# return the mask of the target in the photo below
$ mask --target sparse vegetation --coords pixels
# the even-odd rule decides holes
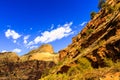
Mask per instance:
[[[114,72],[120,71],[120,64],[119,66],[120,62],[118,62],[114,63],[111,59],[104,59],[106,64],[107,64],[108,67],[101,68],[95,69],[92,68],[89,61],[85,58],[79,58],[79,63],[78,61],[79,65],[71,67],[67,73],[59,74],[51,74],[47,76],[46,76],[43,78],[39,80],[99,80],[101,78],[106,78],[102,76],[104,76],[108,73],[112,73],[111,74]]]
[[[96,14],[97,13],[93,11],[93,12],[90,13],[90,16],[92,20]]]
[[[70,68],[69,69],[66,73],[60,74],[62,73],[55,74],[51,74],[39,80],[75,80],[73,79],[78,80],[79,80],[83,78],[83,74],[84,74],[89,70],[90,71],[94,70],[93,69],[90,62],[85,58],[84,57],[80,57],[76,62],[77,65],[75,66],[73,66]]]
[[[71,46],[71,43],[60,56],[55,53],[54,54],[52,49],[50,50],[51,54],[48,53],[44,53],[44,49],[47,50],[47,48],[43,46],[42,45],[42,50],[39,48],[35,50],[33,50],[26,55],[21,58],[21,62],[19,57],[15,55],[11,58],[9,54],[0,57],[1,60],[0,65],[0,77],[4,75],[7,79],[14,80],[14,78],[16,78],[20,80],[28,80],[30,79],[37,80],[41,78],[40,80],[105,80],[103,79],[107,77],[106,76],[112,75],[113,78],[119,71],[119,75],[120,73],[120,54],[119,56],[120,51],[119,46],[120,48],[119,26],[120,16],[118,15],[114,17],[112,14],[115,10],[120,10],[120,4],[117,5],[113,7],[104,2],[106,1],[104,0],[100,0],[99,7],[104,9],[97,14],[98,15],[95,19],[96,12],[92,12],[91,15],[91,19],[95,18],[93,20],[87,24],[87,28],[83,31],[82,36],[80,32],[73,42]],[[45,60],[48,59],[47,61],[39,61],[41,60],[40,58],[49,56],[48,58],[44,58]],[[111,21],[106,21],[107,16],[105,15],[110,14],[109,17]],[[40,60],[29,60],[33,55],[35,59],[36,58]],[[61,55],[64,58],[60,61],[58,60]],[[50,55],[54,55],[55,56],[51,56],[52,61],[49,60]],[[106,80],[116,80],[118,79],[104,79]],[[45,54],[42,56],[37,54],[40,54],[38,53]],[[111,35],[111,34],[115,33],[115,35]],[[107,36],[107,39],[103,38]],[[110,30],[112,31],[109,35]],[[105,18],[105,20],[101,19]],[[112,16],[113,18],[110,17]],[[101,24],[100,26],[98,25]],[[115,60],[114,58],[115,55]],[[98,67],[93,67],[96,66]]]
[[[93,28],[92,30],[91,28],[87,30],[86,33],[88,35],[92,33],[93,32]]]
[[[104,3],[102,6],[102,8],[105,8],[105,11],[108,13],[113,13],[111,12],[115,11],[115,7],[112,6],[107,3]]]
[[[104,61],[107,67],[111,67],[114,66],[115,63],[111,60],[113,59],[105,58],[104,57]]]
[[[100,9],[104,7],[105,1],[106,0],[99,0],[98,7]]]

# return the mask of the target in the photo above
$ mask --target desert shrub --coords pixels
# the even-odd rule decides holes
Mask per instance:
[[[105,3],[105,0],[99,0],[98,7],[100,10],[102,8]]]
[[[92,33],[93,31],[93,29],[88,29],[86,33],[88,35]]]
[[[103,45],[105,42],[105,40],[100,40],[98,43],[98,45]]]
[[[90,69],[88,70],[92,70],[93,69],[90,62],[85,58],[81,57],[83,58],[79,58],[76,62],[78,65],[70,68],[68,72],[68,76],[69,74],[70,76],[82,73],[87,70]]]
[[[93,69],[90,62],[86,59],[87,58],[82,57],[80,58],[76,61],[77,65],[76,66],[72,66],[68,71],[67,74],[70,78],[70,80],[75,80],[73,79],[77,80],[81,80],[83,78],[83,74],[87,72],[89,71],[87,70],[92,71]]]
[[[104,62],[108,68],[109,67],[114,66],[116,64],[111,60],[113,59],[108,58],[104,58]]]
[[[120,69],[120,61],[116,61],[116,64],[115,62],[114,67]]]
[[[108,13],[113,13],[111,12],[115,11],[115,8],[109,5],[108,8]]]
[[[91,63],[86,59],[87,58],[82,57],[80,58],[79,58],[77,63],[80,65],[77,67],[83,71],[85,70],[83,69],[92,69]]]
[[[73,76],[77,74],[80,74],[81,73],[78,67],[71,67],[67,73],[69,76]]]
[[[49,75],[46,77],[39,80],[69,80],[69,78],[65,73],[63,74],[55,74]]]
[[[109,13],[113,13],[111,12],[115,11],[115,7],[112,6],[106,3],[104,3],[102,7],[106,9],[108,12]]]
[[[96,14],[97,13],[93,11],[93,12],[90,13],[90,16],[92,20]]]
[[[58,66],[63,64],[62,60],[61,62],[60,60],[57,65],[58,65]]]
[[[120,11],[120,3],[116,4],[118,5],[115,5],[115,9]]]
[[[85,49],[83,48],[78,48],[77,50],[79,53],[83,51]]]

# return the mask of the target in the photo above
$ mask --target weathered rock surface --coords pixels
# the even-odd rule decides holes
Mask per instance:
[[[59,51],[59,64],[53,69],[43,78],[40,80],[47,80],[53,76],[55,76],[51,79],[55,80],[55,78],[62,80],[85,80],[120,80],[120,72],[119,63],[116,62],[119,62],[120,60],[120,1],[118,0],[106,0],[106,3],[103,4],[103,6],[97,14],[93,17],[91,21],[87,23],[87,24],[84,28],[79,34],[72,38],[72,43],[67,47],[64,49]],[[87,70],[85,70],[85,66],[83,65],[85,62],[91,66],[88,66],[87,64]],[[84,60],[81,59],[83,58],[87,59],[88,63]],[[106,62],[105,59],[106,59],[110,60],[107,65],[107,60]],[[115,64],[108,67],[108,64]],[[80,58],[82,61],[79,62]],[[69,71],[72,69],[72,70],[70,73]],[[116,67],[115,63],[116,64],[118,65]],[[92,66],[92,70],[90,70],[91,68]],[[82,73],[82,77],[81,75]],[[82,70],[84,71],[81,71]],[[62,75],[59,75],[60,74]]]
[[[52,54],[53,53],[54,53],[52,46],[48,45],[43,45],[39,48],[31,51],[27,54],[21,57],[20,58],[20,62],[16,63],[9,63],[3,64],[3,62],[0,66],[0,79],[6,80],[9,78],[11,78],[13,80],[21,79],[33,80],[38,80],[41,76],[43,72],[45,69],[49,69],[54,66],[55,66],[51,71],[45,72],[49,74],[46,75],[56,74],[56,75],[60,73],[66,75],[63,73],[67,73],[69,69],[78,65],[77,60],[78,62],[79,58],[83,57],[88,60],[89,60],[92,66],[92,68],[106,67],[106,65],[104,61],[104,58],[110,59],[114,62],[120,61],[120,1],[118,0],[106,0],[107,6],[102,8],[94,17],[90,22],[88,22],[84,29],[76,36],[72,38],[72,44],[68,45],[68,47],[64,49],[59,51],[59,63],[56,67],[55,64],[56,60],[58,59],[58,55]],[[107,70],[101,70],[99,69],[95,71],[91,72],[88,71],[88,78],[85,73],[84,77],[85,76],[86,78],[83,80],[119,80],[120,78],[120,68],[110,67],[112,68],[102,68]],[[75,73],[76,75],[78,74],[76,73]],[[0,58],[3,59],[5,58]],[[70,79],[71,80],[74,78]],[[47,79],[42,79],[45,80]]]
[[[54,53],[54,49],[53,49],[52,45],[48,44],[44,44],[40,46],[40,47],[29,52],[28,54],[39,53],[44,52],[48,52],[52,54]]]
[[[54,54],[54,51],[52,46],[48,44],[45,44],[41,46],[37,49],[31,51],[27,54],[24,55],[20,57],[20,61],[24,61],[33,60],[37,60],[48,61],[52,61],[56,63],[58,62],[58,54]]]
[[[105,58],[112,58],[113,61],[120,59],[120,2],[115,0],[107,0],[106,3],[109,6],[107,7],[102,8],[99,13],[95,15],[93,19],[89,22],[88,23],[85,27],[77,36],[73,37],[72,42],[68,47],[60,51],[59,52],[59,58],[61,62],[65,57],[69,58],[75,58],[79,56],[80,55],[85,57],[90,61],[91,61],[93,67],[97,67],[96,68],[100,66],[102,67],[104,66],[103,63],[104,63],[103,60]]]
[[[0,80],[38,80],[40,78],[44,71],[49,69],[54,66],[55,66],[55,63],[53,62],[47,61],[49,62],[34,60],[30,60],[32,61],[20,62],[15,63],[13,62],[9,63],[9,61],[6,65],[6,63],[0,64]]]
[[[19,57],[16,53],[12,52],[3,52],[5,53],[0,53],[0,62],[4,62],[2,63],[7,62],[15,62],[19,61]]]
[[[15,53],[13,52],[8,52],[0,53],[0,80],[38,80],[40,78],[44,71],[46,71],[52,67],[55,66],[58,60],[58,54],[54,54],[54,51],[52,46],[48,44],[44,44],[46,45],[43,45],[37,49],[31,51],[27,54],[24,55],[20,57]]]

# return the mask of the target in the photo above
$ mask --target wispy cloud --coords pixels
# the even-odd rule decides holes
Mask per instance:
[[[54,24],[52,24],[50,29],[52,30],[54,28]]]
[[[84,26],[87,22],[85,21],[81,23],[80,26]]]
[[[16,40],[22,36],[13,30],[9,29],[6,31],[5,32],[5,36],[8,38],[12,37],[11,38],[15,40],[12,42],[16,43]]]
[[[0,52],[4,53],[5,52],[9,52],[7,50],[3,50]]]
[[[16,43],[18,41],[14,40],[13,39],[13,43]]]
[[[32,45],[40,43],[46,43],[53,42],[53,41],[61,39],[68,36],[72,34],[73,32],[71,28],[71,27],[73,23],[71,22],[69,23],[67,23],[62,26],[60,26],[57,28],[53,30],[49,31],[43,31],[45,32],[41,33],[41,36],[37,36],[34,40],[28,43],[29,46]]]
[[[16,48],[12,50],[14,51],[12,52],[20,53],[21,51],[21,49]]]
[[[19,53],[22,51],[22,50],[18,48],[16,48],[10,51],[14,52]],[[10,52],[7,50],[3,50],[0,52],[4,53],[5,52]]]
[[[25,41],[22,43],[26,44],[28,43],[27,40],[29,39],[30,35],[26,35],[28,36],[24,36],[23,40]]]
[[[33,28],[30,28],[31,31]]]
[[[30,49],[34,49],[38,47],[39,46],[30,46]]]

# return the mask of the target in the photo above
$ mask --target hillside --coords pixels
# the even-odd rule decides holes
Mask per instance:
[[[105,0],[107,1],[100,6],[102,6],[99,12],[98,13],[92,12],[91,15],[91,19],[87,24],[82,31],[72,38],[72,43],[70,44],[65,48],[59,51],[56,55],[53,48],[50,44],[44,44],[38,48],[33,50],[22,56],[18,56],[17,54],[12,52],[8,52],[0,53],[0,80],[120,80],[120,1],[118,0]]]
[[[118,0],[106,0],[106,1],[102,6],[102,7],[98,13],[93,16],[91,21],[89,21],[82,31],[72,39],[72,43],[67,47],[64,49],[59,51],[59,64],[49,71],[49,73],[44,76],[43,77],[41,80],[49,80],[47,79],[54,80],[120,80],[120,61],[120,22],[120,1]]]
[[[54,54],[54,50],[52,46],[49,44],[43,44],[45,45],[41,45],[39,48],[32,50],[28,53],[20,57],[20,61],[26,61],[31,60],[35,60],[48,61],[52,61],[56,63],[58,62],[58,54]]]
[[[0,53],[0,80],[38,80],[40,78],[44,71],[49,69],[54,66],[55,66],[58,61],[58,54],[54,54],[54,52],[53,47],[49,44],[45,44],[43,45],[38,48],[34,50],[32,50],[26,54],[22,56],[18,56],[16,53],[12,52],[8,52]]]

